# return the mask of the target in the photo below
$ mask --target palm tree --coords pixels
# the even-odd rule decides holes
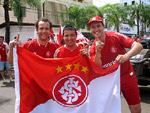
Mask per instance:
[[[41,0],[4,0],[3,6],[5,14],[6,31],[5,35],[5,39],[8,44],[10,40],[10,29],[9,14],[9,8],[11,8],[16,16],[18,21],[19,26],[20,25],[22,24],[23,14],[23,7],[27,6],[25,5],[30,5],[28,6],[39,8],[40,4],[39,5],[40,1]]]
[[[150,14],[149,16],[150,9],[150,5],[146,6],[145,7],[146,11],[145,22],[146,23],[145,29],[146,27],[146,26],[149,27],[150,23]],[[146,28],[145,30],[145,34],[146,32]]]
[[[74,25],[77,29],[84,28],[85,28],[86,25],[87,27],[88,20],[93,16],[102,16],[99,9],[95,6],[93,5],[82,7],[78,5],[73,5],[75,6],[72,6],[63,10],[61,13],[60,17],[61,15],[61,17],[65,15],[67,18],[67,20],[63,22],[63,25],[70,24]]]
[[[115,5],[107,4],[101,8],[101,10],[103,14],[107,20],[106,21],[107,27],[110,28],[113,26],[115,27],[113,28],[117,30],[117,32],[119,32],[119,28],[121,20],[125,21],[127,19],[127,15],[124,10],[124,7],[120,4]]]
[[[124,6],[124,13],[126,14],[125,23],[129,24],[130,27],[133,27],[135,25],[135,21],[133,20],[135,20],[135,16],[132,15],[132,7],[128,5],[126,6]]]
[[[80,15],[82,14],[82,10],[80,6],[79,5],[75,5],[68,8],[64,9],[63,9],[60,15],[61,17],[65,15],[67,18],[67,20],[63,22],[63,25],[70,24],[74,25],[74,27],[75,25],[77,29],[78,29],[80,25],[79,26]]]
[[[131,20],[135,21],[136,19],[137,25],[137,35],[141,34],[140,33],[139,27],[140,23],[143,23],[145,21],[143,20],[145,17],[145,10],[144,12],[145,6],[142,4],[135,4],[130,6],[129,4],[128,9],[129,12],[128,13],[130,20]]]
[[[103,15],[100,9],[97,7],[93,5],[90,5],[84,8],[85,9],[84,13],[85,11],[84,23],[87,27],[88,28],[90,27],[88,26],[87,25],[87,24],[90,18],[94,16],[99,16],[103,18]]]
[[[8,44],[10,40],[10,27],[9,14],[9,0],[4,0],[4,4],[3,4],[5,15],[6,31],[5,36],[5,40]]]
[[[150,23],[150,15],[149,14],[150,10],[150,6],[147,5],[147,6],[142,5],[142,9],[141,12],[142,10],[141,17],[141,21],[142,25],[141,28],[141,36],[145,35],[146,33],[146,25],[147,27]]]

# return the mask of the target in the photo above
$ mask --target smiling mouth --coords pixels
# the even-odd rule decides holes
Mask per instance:
[[[47,37],[47,35],[42,35],[43,38]]]
[[[93,33],[97,35],[101,33],[99,32],[95,32],[96,33]]]
[[[72,41],[68,41],[68,43],[72,43],[74,41],[70,40]]]

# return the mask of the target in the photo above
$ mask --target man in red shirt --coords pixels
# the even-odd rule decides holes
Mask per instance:
[[[36,29],[38,36],[37,38],[30,41],[24,42],[21,46],[37,55],[38,55],[45,58],[53,58],[55,50],[60,46],[54,42],[49,41],[49,37],[51,32],[50,32],[52,27],[52,23],[47,19],[43,18],[41,19],[40,20],[36,22]],[[13,62],[13,47],[18,44],[17,43],[18,39],[14,40],[9,43],[10,47],[10,51],[8,53],[8,59],[11,65]]]
[[[77,33],[76,28],[71,25],[68,25],[64,27],[63,32],[63,38],[65,43],[66,44],[60,47],[55,51],[54,58],[60,58],[73,57],[79,55],[81,53],[83,55],[87,55],[87,50],[85,49],[83,49],[83,45],[79,44],[76,43]]]
[[[10,82],[12,78],[11,77],[11,70],[10,69],[11,67],[7,60],[7,53],[9,48],[8,47],[5,43],[4,45],[4,37],[2,36],[0,36],[0,73],[2,77],[3,81],[4,79],[5,81],[4,72],[5,67],[7,71],[9,76]]]
[[[131,64],[130,63],[129,58],[139,53],[142,49],[143,48],[141,44],[136,42],[133,40],[122,34],[114,32],[104,32],[104,24],[102,18],[98,16],[94,17],[93,17],[89,20],[88,25],[90,26],[90,30],[92,34],[95,38],[95,40],[93,44],[90,49],[90,55],[91,59],[101,66],[101,67],[106,68],[112,65],[116,62],[119,62],[121,65],[121,90],[129,106],[131,113],[141,113],[140,98],[139,90],[138,88],[137,79],[135,75],[134,71]],[[126,52],[125,48],[132,48],[127,52]]]

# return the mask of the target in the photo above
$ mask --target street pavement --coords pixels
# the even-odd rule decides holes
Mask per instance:
[[[0,113],[14,113],[15,107],[15,94],[14,81],[10,82],[9,79],[7,79],[4,81],[0,80]],[[141,99],[142,113],[150,113],[150,86],[139,86],[141,95]],[[123,96],[121,94],[122,109],[122,113],[130,113],[128,107],[128,106]]]

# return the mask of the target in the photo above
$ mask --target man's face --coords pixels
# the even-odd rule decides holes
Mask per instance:
[[[75,46],[76,44],[76,40],[77,34],[76,36],[75,30],[65,30],[64,33],[64,38],[63,36],[66,46],[71,47]]]
[[[4,39],[2,38],[0,38],[0,44],[3,44]]]
[[[37,32],[38,34],[38,38],[41,40],[47,40],[49,38],[50,34],[50,24],[47,22],[39,21],[38,26]]]
[[[90,25],[90,30],[92,34],[95,38],[98,37],[102,37],[104,33],[104,27],[101,22],[92,22]]]

